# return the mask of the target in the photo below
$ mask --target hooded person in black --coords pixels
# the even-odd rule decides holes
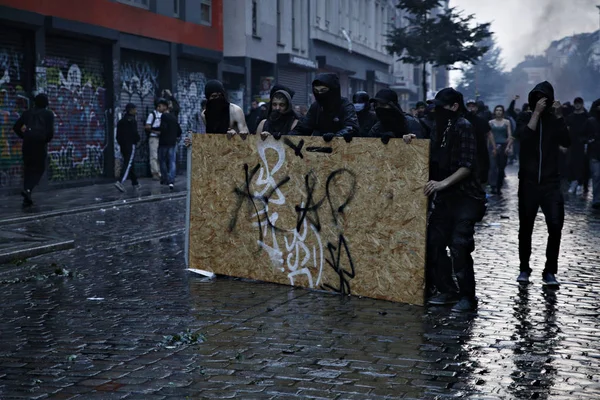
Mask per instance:
[[[387,144],[391,138],[402,138],[407,135],[411,135],[415,138],[424,138],[423,130],[419,121],[410,115],[403,112],[398,102],[398,97],[396,92],[387,88],[379,90],[375,97],[369,101],[375,105],[375,111],[378,121],[373,127],[369,133],[369,137],[380,138],[384,144]]]
[[[51,141],[54,135],[54,114],[47,109],[49,103],[48,98],[45,94],[38,94],[34,100],[35,108],[24,112],[16,122],[13,127],[14,132],[23,140],[22,153],[24,168],[24,190],[22,191],[23,201],[23,207],[34,205],[31,196],[32,191],[38,184],[45,170],[46,164],[48,143]]]
[[[137,143],[140,141],[136,117],[137,113],[137,109],[134,103],[128,103],[125,108],[126,114],[117,122],[117,132],[116,139],[121,151],[123,158],[123,162],[120,179],[115,183],[115,187],[121,192],[125,192],[124,183],[130,177],[133,187],[139,189],[139,185],[134,166],[134,161]]]
[[[209,80],[205,86],[205,96],[207,99],[206,109],[202,114],[203,121],[206,126],[206,132],[210,134],[227,134],[229,138],[239,133],[245,139],[249,132],[247,127],[243,110],[238,106],[229,102],[223,85],[220,81],[214,80]]]
[[[565,118],[569,130],[571,141],[571,145],[567,153],[568,171],[568,178],[571,183],[569,193],[576,194],[580,188],[587,192],[587,186],[589,178],[588,167],[589,169],[589,162],[586,151],[587,139],[587,134],[585,128],[586,123],[589,117],[588,113],[584,107],[584,100],[579,97],[574,100],[574,108],[572,113]]]
[[[600,209],[600,98],[594,101],[590,110],[590,118],[587,120],[585,129],[587,134],[588,142],[588,156],[590,160],[590,166],[593,188],[592,187],[593,193],[592,207],[595,209]]]
[[[375,114],[371,111],[370,102],[370,98],[367,92],[363,91],[357,91],[353,96],[353,102],[357,116],[359,125],[359,130],[358,137],[368,137],[370,131],[377,121]]]
[[[268,115],[266,119],[262,120],[258,126],[257,133],[261,135],[264,141],[269,135],[273,135],[278,140],[282,135],[286,135],[290,133],[296,125],[298,121],[298,117],[294,111],[291,94],[284,87],[279,85],[277,90],[271,93],[268,111]]]
[[[290,134],[305,136],[322,136],[325,141],[329,142],[335,137],[343,137],[348,143],[359,130],[358,120],[354,106],[348,99],[341,97],[341,90],[338,75],[330,73],[318,74],[312,84],[313,90],[313,94],[316,100],[311,106],[305,117],[300,120],[296,127]]]
[[[520,274],[517,280],[521,283],[528,283],[531,270],[529,263],[531,252],[533,227],[539,207],[544,213],[549,234],[546,252],[546,261],[543,277],[544,284],[550,286],[558,286],[555,276],[557,269],[562,227],[564,222],[564,201],[560,186],[559,167],[559,159],[560,147],[570,147],[569,133],[562,112],[560,102],[555,102],[553,86],[546,81],[537,85],[529,94],[529,104],[535,108],[528,121],[519,121],[520,130],[516,133],[521,142],[519,178],[519,242]]]
[[[428,282],[428,286],[434,285],[440,293],[428,300],[430,304],[441,305],[457,303],[452,310],[458,312],[473,311],[476,307],[474,266],[471,254],[475,250],[474,235],[475,223],[481,220],[485,212],[485,194],[478,180],[477,165],[477,142],[471,125],[463,116],[466,111],[462,94],[451,88],[446,88],[437,93],[435,100],[436,104],[434,129],[435,135],[431,145],[432,167],[430,171],[431,178],[424,188],[425,196],[433,196],[433,211],[429,220],[427,244],[427,276],[434,282]],[[446,262],[446,247],[450,248],[452,263]],[[452,275],[454,270],[456,277],[456,284]]]

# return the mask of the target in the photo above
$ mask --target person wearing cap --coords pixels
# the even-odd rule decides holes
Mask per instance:
[[[496,144],[494,138],[489,122],[484,120],[478,116],[478,106],[475,100],[468,100],[466,104],[468,112],[463,116],[469,121],[473,127],[475,136],[477,141],[477,155],[479,178],[480,184],[485,184],[488,182],[491,160],[493,161],[497,154]]]
[[[205,86],[205,96],[207,100],[206,109],[202,114],[202,118],[206,126],[206,132],[210,134],[227,134],[229,139],[238,134],[245,139],[249,133],[244,114],[242,109],[235,104],[229,102],[223,85],[219,80],[209,80]]]
[[[355,110],[357,115],[359,126],[359,131],[357,135],[359,137],[367,137],[370,131],[377,121],[375,114],[371,111],[370,102],[370,98],[367,92],[363,91],[357,91],[353,96],[353,102]]]
[[[418,101],[415,106],[418,118],[424,118],[427,107],[427,103],[422,101]]]
[[[291,95],[287,88],[280,87],[275,92],[271,92],[271,95],[269,104],[268,117],[262,120],[258,125],[257,132],[264,141],[269,135],[273,135],[277,140],[282,135],[287,135],[294,129],[298,122],[298,117],[294,110]]]
[[[38,184],[45,171],[46,165],[48,143],[53,139],[54,133],[54,116],[53,112],[47,109],[49,102],[46,94],[41,93],[35,96],[34,103],[35,107],[31,110],[26,110],[15,123],[12,130],[23,140],[22,147],[24,186],[23,190],[21,194],[23,198],[23,207],[33,206],[32,191]]]
[[[386,144],[393,138],[402,138],[406,135],[410,135],[415,138],[424,138],[422,127],[417,119],[410,115],[403,112],[398,102],[398,97],[396,92],[388,88],[380,90],[370,101],[373,104],[378,121],[373,127],[369,133],[369,137],[379,138]]]
[[[570,144],[569,132],[563,116],[560,102],[555,101],[553,85],[545,81],[535,86],[529,94],[528,103],[535,109],[528,120],[521,123],[521,129],[517,133],[521,141],[521,149],[519,169],[518,205],[519,211],[519,245],[520,273],[516,281],[523,284],[529,283],[531,274],[530,259],[532,248],[532,236],[535,221],[540,207],[544,214],[548,232],[545,267],[542,274],[543,284],[550,287],[558,287],[559,283],[556,278],[559,252],[564,221],[564,201],[560,179],[560,158],[561,148],[568,148]]]
[[[145,129],[149,136],[148,140],[149,144],[149,157],[151,173],[154,180],[161,180],[160,166],[158,159],[158,153],[160,129],[162,113],[167,110],[169,106],[168,101],[164,98],[159,98],[156,103],[156,108],[148,116],[146,120]]]
[[[571,141],[571,145],[567,153],[568,167],[568,178],[570,182],[570,187],[568,191],[571,194],[578,194],[587,193],[588,189],[589,173],[589,162],[587,154],[587,142],[588,140],[585,126],[589,116],[588,112],[584,109],[584,100],[580,97],[574,98],[574,111],[565,119],[569,130]]]
[[[119,146],[123,161],[120,178],[114,185],[120,192],[125,192],[124,182],[129,178],[134,188],[139,190],[140,186],[135,172],[134,163],[135,153],[137,144],[140,140],[136,118],[137,112],[136,104],[128,103],[125,109],[125,113],[117,124],[117,130],[116,139]]]
[[[343,137],[347,142],[351,141],[353,136],[357,134],[359,130],[358,120],[354,106],[348,99],[341,96],[341,90],[339,78],[336,74],[328,73],[318,74],[312,85],[315,101],[311,106],[304,118],[302,118],[290,134],[302,136],[322,136],[327,143],[335,137]]]
[[[428,275],[434,282],[428,282],[428,286],[435,286],[439,293],[428,300],[430,305],[444,305],[455,304],[452,310],[456,312],[473,311],[476,307],[474,264],[471,254],[475,250],[474,235],[475,222],[481,221],[485,213],[485,194],[478,180],[477,165],[477,144],[472,126],[463,116],[466,111],[461,93],[451,88],[447,88],[439,91],[435,98],[435,134],[431,144],[432,167],[430,173],[430,181],[424,186],[424,195],[433,197],[433,210],[429,220],[427,246],[427,261]],[[446,247],[450,248],[452,263],[445,262]],[[453,278],[453,269],[456,276],[456,284]]]

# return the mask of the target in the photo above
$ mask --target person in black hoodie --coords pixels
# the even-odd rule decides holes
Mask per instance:
[[[559,285],[555,276],[557,272],[561,233],[564,221],[564,201],[560,186],[559,167],[559,147],[570,147],[570,139],[568,129],[562,114],[560,102],[555,101],[553,85],[546,81],[537,85],[529,94],[529,104],[535,108],[528,121],[523,121],[519,124],[521,128],[517,133],[521,143],[518,196],[519,200],[519,243],[520,273],[517,279],[518,283],[528,283],[532,271],[529,264],[532,247],[532,236],[535,219],[540,207],[544,213],[549,235],[546,252],[546,262],[542,277],[545,285],[555,287]]]
[[[45,171],[47,155],[47,148],[54,135],[54,115],[51,111],[47,110],[48,104],[48,97],[44,94],[38,94],[34,100],[35,108],[24,112],[16,122],[13,127],[14,132],[23,140],[22,149],[22,153],[24,169],[24,189],[21,193],[24,199],[23,206],[26,207],[33,205],[32,196],[32,191],[38,184]]]
[[[587,139],[587,134],[585,128],[589,115],[584,107],[584,100],[579,97],[574,100],[574,108],[572,113],[565,119],[569,130],[571,141],[571,145],[567,153],[568,171],[568,178],[570,182],[569,194],[580,194],[580,191],[587,192],[589,176],[588,170],[589,166],[589,162],[586,151]]]
[[[354,106],[348,99],[341,97],[341,90],[338,75],[330,73],[318,74],[312,84],[313,90],[313,94],[316,100],[311,106],[305,117],[301,119],[294,130],[289,134],[304,136],[322,136],[327,143],[335,137],[343,137],[347,142],[351,141],[353,136],[357,134],[359,130],[358,120]]]
[[[176,146],[179,138],[182,134],[182,130],[176,117],[167,110],[162,114],[160,130],[159,153],[159,159],[160,163],[162,184],[168,184],[170,189],[174,190],[174,182],[176,174]]]
[[[600,98],[594,101],[590,110],[590,116],[586,123],[586,129],[588,140],[588,155],[590,159],[590,169],[592,177],[592,184],[593,196],[592,207],[595,209],[600,209]]]
[[[477,142],[477,156],[479,176],[480,183],[485,185],[488,181],[490,166],[490,148],[493,157],[496,157],[497,152],[496,145],[489,123],[477,115],[478,110],[478,106],[475,100],[469,100],[466,104],[468,111],[464,116],[470,122],[473,127]]]
[[[381,90],[369,101],[374,104],[376,114],[378,121],[370,131],[368,136],[374,138],[380,138],[384,144],[387,144],[391,138],[402,138],[408,135],[412,138],[425,138],[422,127],[419,121],[411,115],[404,113],[399,104],[397,93],[390,89],[386,88]]]
[[[134,188],[139,189],[140,187],[133,165],[137,143],[141,140],[138,132],[136,119],[137,109],[135,104],[129,103],[125,107],[126,113],[118,122],[116,139],[121,151],[123,158],[123,164],[120,179],[115,183],[115,187],[121,192],[125,192],[124,184],[128,177],[130,178]]]
[[[298,122],[298,117],[294,111],[291,94],[280,85],[277,90],[271,93],[269,105],[268,117],[260,122],[257,129],[257,134],[261,135],[261,139],[265,140],[269,135],[273,135],[277,139],[293,130]]]
[[[209,80],[205,86],[205,96],[207,99],[206,109],[202,112],[202,118],[206,128],[206,133],[213,134],[227,134],[229,139],[238,134],[245,139],[249,133],[244,114],[242,109],[238,106],[229,102],[223,85],[220,81],[214,80]]]
[[[353,102],[355,110],[357,115],[359,126],[359,133],[356,135],[359,137],[368,137],[370,131],[377,121],[375,114],[371,111],[370,102],[370,98],[367,92],[363,91],[357,91],[353,96]]]

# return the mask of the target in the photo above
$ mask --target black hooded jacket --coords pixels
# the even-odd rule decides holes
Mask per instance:
[[[600,161],[600,112],[598,112],[598,107],[600,107],[600,99],[597,99],[592,105],[590,112],[591,117],[587,119],[586,126],[586,132],[588,140],[588,154],[590,158]]]
[[[564,118],[559,118],[552,112],[552,106],[555,100],[553,87],[547,80],[537,85],[529,94],[529,103],[534,110],[538,100],[543,97],[547,98],[547,105],[539,120],[536,130],[531,130],[528,126],[532,113],[524,114],[518,124],[519,128],[517,135],[521,142],[519,180],[534,184],[559,183],[559,157],[560,153],[559,146],[570,147],[569,133]]]
[[[369,132],[368,137],[380,138],[385,134],[391,134],[396,138],[401,138],[407,134],[415,134],[418,139],[427,138],[427,136],[419,120],[410,115],[403,112],[402,110],[392,106],[397,113],[397,117],[394,124],[387,126],[383,121],[378,121]]]
[[[36,106],[34,109],[25,111],[16,122],[13,127],[14,132],[23,139],[22,150],[23,161],[25,165],[33,167],[44,168],[47,155],[47,145],[53,139],[54,133],[54,115],[52,111],[46,109],[47,104],[47,100],[41,105],[37,104],[38,99],[36,96]],[[23,125],[27,126],[25,132],[21,132]]]
[[[366,104],[364,110],[357,112],[357,116],[359,125],[359,130],[358,137],[368,137],[370,132],[373,127],[377,122],[376,116],[369,108],[369,104]]]
[[[340,85],[338,76],[335,74],[326,73],[319,74],[313,82],[313,86],[322,85],[330,89],[325,98],[320,100],[316,95],[317,101],[312,104],[307,113],[299,122],[290,135],[313,136],[322,136],[328,133],[332,133],[336,136],[341,137],[349,135],[356,136],[359,130],[358,120],[354,106],[347,98],[342,98]]]
[[[134,115],[127,113],[118,121],[117,128],[117,133],[116,138],[117,142],[122,149],[126,149],[130,150],[133,145],[137,144],[140,140],[140,136],[138,132],[138,127],[136,119]]]

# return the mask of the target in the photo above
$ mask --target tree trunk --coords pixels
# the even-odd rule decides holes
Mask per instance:
[[[423,63],[422,72],[422,81],[423,97],[423,101],[426,101],[427,99],[427,78],[426,63]]]

